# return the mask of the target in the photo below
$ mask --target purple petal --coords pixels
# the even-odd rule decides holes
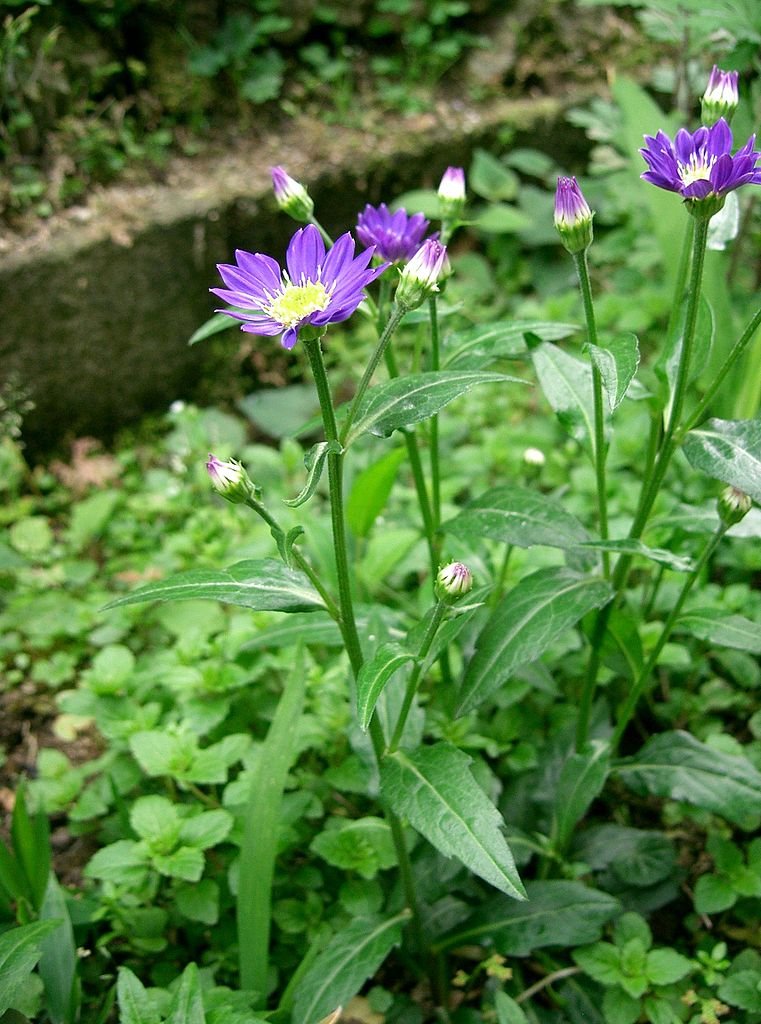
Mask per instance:
[[[732,145],[732,133],[730,128],[724,118],[720,118],[708,132],[709,137],[707,147],[709,154],[713,156],[719,156],[730,153]]]
[[[280,287],[281,280],[281,269],[277,261],[262,253],[253,254],[243,250],[236,250],[235,255],[238,266],[247,274],[262,281],[268,290],[274,290]]]
[[[298,328],[288,328],[283,334],[281,341],[282,347],[290,351],[295,345],[298,339]]]
[[[310,280],[315,280],[317,267],[325,256],[325,246],[316,227],[308,225],[295,233],[289,244],[286,255],[286,262],[290,278],[294,282],[298,282],[304,277]]]
[[[322,266],[322,279],[324,286],[329,287],[338,280],[347,265],[351,265],[355,246],[351,233],[347,232],[338,238],[333,246],[328,252]],[[368,249],[368,261],[372,257],[373,249]]]

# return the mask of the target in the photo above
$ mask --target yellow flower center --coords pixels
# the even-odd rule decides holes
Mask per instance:
[[[281,291],[271,301],[265,311],[276,321],[282,324],[287,328],[293,328],[314,312],[325,310],[329,303],[331,297],[330,293],[320,281],[306,281],[302,283],[297,285],[289,281],[284,281]]]
[[[688,164],[678,163],[678,172],[684,186],[688,186],[697,181],[704,180],[710,180],[710,172],[716,160],[715,156],[708,157],[705,153],[700,154],[692,153]]]

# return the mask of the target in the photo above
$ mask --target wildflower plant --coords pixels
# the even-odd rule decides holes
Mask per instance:
[[[633,335],[611,337],[598,327],[589,254],[593,250],[592,209],[575,177],[558,178],[554,224],[576,267],[586,343],[578,356],[559,343],[578,327],[531,320],[441,328],[443,295],[459,269],[449,256],[465,203],[465,175],[458,167],[446,170],[439,190],[441,230],[431,237],[423,214],[368,205],[359,216],[355,239],[348,231],[332,242],[308,210],[281,263],[269,254],[237,250],[234,263],[218,266],[225,287],[211,289],[245,332],[281,338],[284,348],[304,347],[320,409],[323,435],[306,454],[304,487],[284,514],[272,510],[239,462],[210,456],[207,467],[214,491],[260,516],[273,536],[273,558],[247,558],[220,572],[205,569],[155,581],[116,600],[117,605],[200,597],[254,610],[291,614],[292,666],[240,804],[236,909],[240,982],[262,1014],[301,1024],[332,1018],[396,948],[425,982],[419,1018],[448,1020],[455,1004],[450,963],[454,951],[482,944],[499,950],[500,967],[483,989],[501,1021],[524,1021],[519,1003],[564,979],[584,974],[584,997],[606,1023],[684,1020],[697,968],[689,957],[655,947],[643,913],[679,896],[679,872],[670,836],[615,820],[594,827],[584,824],[594,802],[614,790],[679,801],[736,829],[753,829],[761,820],[761,772],[741,750],[711,746],[670,719],[648,738],[649,720],[667,718],[667,701],[653,691],[659,667],[675,634],[685,632],[719,647],[759,650],[758,625],[739,614],[707,616],[692,599],[729,532],[736,537],[761,495],[760,422],[710,418],[715,397],[761,325],[761,309],[756,311],[709,382],[696,386],[696,346],[709,222],[729,192],[761,183],[753,137],[732,154],[732,132],[721,116],[714,125],[646,136],[641,188],[664,188],[684,203],[685,250],[658,374],[640,370],[640,345]],[[312,845],[331,865],[354,865],[366,882],[393,868],[396,878],[361,895],[347,889],[331,926],[321,926],[292,976],[270,993],[270,926],[279,816],[289,776],[300,754],[298,730],[306,699],[309,651],[339,644],[339,669],[351,715],[348,736],[366,812],[346,804],[346,816]],[[492,479],[486,491],[474,494],[465,473],[483,479],[476,440],[458,463],[450,433],[443,444],[438,423],[449,406],[473,391],[483,407],[521,391],[531,371],[594,482],[595,513],[584,522],[567,496],[576,482],[546,492],[555,452],[521,444],[516,459],[521,480]],[[417,504],[404,506],[418,554],[409,563],[404,601],[385,583],[360,572],[362,547],[384,532],[382,515],[404,465]],[[371,353],[354,372],[353,395],[341,403],[325,362],[333,325],[355,317],[374,331]],[[622,411],[638,401],[651,435],[636,438],[636,487],[612,498],[610,456]],[[658,546],[674,489],[685,500],[686,474],[722,495],[686,528],[686,551]],[[552,707],[559,730],[543,748],[545,763],[530,760],[539,743],[528,706]],[[304,195],[276,168],[277,202],[291,214]],[[314,520],[324,500],[332,541],[330,566]],[[539,950],[577,948],[565,966]],[[543,980],[521,990],[525,972],[544,969]],[[446,455],[458,466],[452,488],[442,465]],[[503,372],[505,358],[524,363],[520,376]],[[730,85],[715,80],[706,93],[724,95]],[[255,643],[276,642],[266,625]],[[355,484],[346,503],[346,465]],[[500,764],[509,777],[497,781],[491,766]],[[365,899],[367,913],[344,913]],[[610,943],[604,930],[617,919]]]

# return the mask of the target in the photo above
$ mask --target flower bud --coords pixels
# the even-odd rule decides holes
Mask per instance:
[[[752,507],[752,499],[744,491],[732,486],[727,486],[721,493],[717,502],[717,510],[722,523],[729,527],[738,523],[745,517]]]
[[[443,174],[438,190],[440,216],[442,220],[457,220],[461,214],[465,204],[465,177],[464,170],[460,167],[449,166]]]
[[[210,453],[206,465],[214,489],[220,496],[233,503],[243,503],[255,496],[256,488],[239,462],[234,460],[222,461]]]
[[[738,80],[738,71],[725,72],[714,65],[712,69],[706,89],[701,101],[701,121],[707,127],[711,127],[722,117],[729,123],[739,103]]]
[[[282,166],[271,167],[271,173],[275,198],[279,208],[298,222],[309,222],[314,209],[314,204],[305,187],[299,182],[288,175]]]
[[[446,247],[435,239],[427,239],[402,270],[395,297],[396,303],[405,310],[410,310],[418,307],[432,294],[439,291],[438,282],[449,269]]]
[[[452,562],[441,568],[437,574],[435,590],[437,596],[440,600],[452,603],[470,591],[473,585],[473,577],[468,567],[460,562]]]
[[[576,255],[588,249],[593,240],[593,214],[579,187],[575,177],[559,177],[557,185],[554,212],[554,224],[560,235],[563,244],[569,253]]]

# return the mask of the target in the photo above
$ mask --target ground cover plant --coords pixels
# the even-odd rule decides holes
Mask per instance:
[[[759,381],[752,347],[761,312],[742,268],[728,289],[733,247],[741,208],[761,181],[754,141],[728,127],[738,106],[737,74],[713,70],[697,129],[670,123],[632,82],[618,83],[625,167],[582,186],[544,155],[524,150],[446,170],[438,191],[359,211],[356,228],[333,241],[321,227],[306,187],[274,167],[276,200],[300,225],[284,256],[238,250],[213,289],[223,308],[195,340],[234,324],[303,360],[305,382],[241,404],[281,445],[249,444],[240,418],[175,405],[158,460],[134,446],[116,457],[56,469],[71,486],[100,482],[53,531],[65,495],[50,474],[36,474],[36,495],[15,495],[0,567],[7,592],[2,652],[10,688],[35,683],[56,693],[56,740],[38,753],[35,776],[15,794],[10,831],[0,850],[0,1010],[6,1020],[315,1024],[342,1019],[517,1024],[760,1020],[761,753],[758,562],[761,432],[749,388],[730,389],[732,379]],[[79,879],[51,873],[48,818],[80,845]],[[544,210],[543,244],[518,264],[513,232]],[[544,275],[541,294],[504,296],[504,283],[530,268]],[[593,192],[621,221],[593,239]],[[469,221],[490,238],[482,253],[456,249]],[[546,227],[568,252],[548,266]],[[6,447],[7,487],[24,471]],[[76,737],[87,747],[74,761],[62,741]],[[518,170],[535,183],[517,190]]]

